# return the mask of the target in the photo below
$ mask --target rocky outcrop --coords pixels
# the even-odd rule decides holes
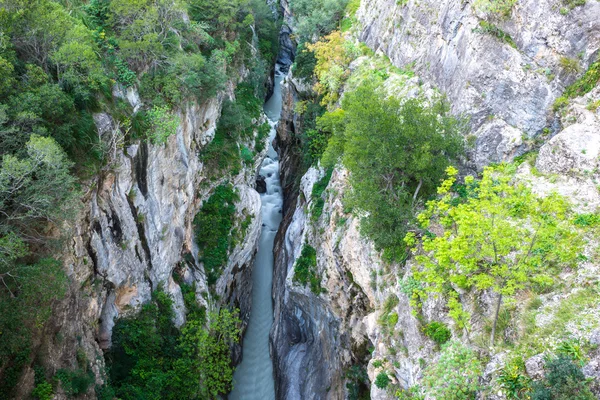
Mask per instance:
[[[479,168],[492,162],[510,160],[528,149],[523,140],[546,133],[556,133],[559,129],[557,116],[548,109],[566,86],[574,81],[577,71],[566,61],[570,61],[583,70],[597,58],[600,45],[600,3],[591,1],[566,13],[560,11],[561,3],[553,0],[527,0],[517,2],[510,17],[502,20],[473,10],[473,2],[446,0],[434,0],[398,2],[394,0],[363,0],[357,16],[362,26],[361,40],[373,49],[388,55],[393,64],[399,67],[411,65],[422,78],[432,83],[447,95],[455,113],[468,115],[472,133],[476,138],[472,161]],[[490,32],[492,26],[509,35],[511,39],[503,40]],[[487,20],[489,25],[479,25],[482,20]]]

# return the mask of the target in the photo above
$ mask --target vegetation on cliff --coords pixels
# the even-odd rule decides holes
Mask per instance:
[[[54,301],[63,296],[69,283],[61,263],[47,256],[60,257],[66,231],[72,218],[79,210],[78,179],[92,176],[101,169],[107,168],[112,146],[99,138],[92,115],[97,112],[108,112],[117,122],[121,144],[141,139],[162,146],[176,130],[180,120],[176,112],[190,101],[203,102],[225,89],[228,81],[237,81],[245,74],[251,88],[248,95],[255,103],[236,108],[229,103],[231,117],[239,117],[229,125],[247,126],[264,96],[267,70],[274,60],[278,43],[278,24],[266,2],[258,0],[215,1],[199,0],[56,0],[6,0],[0,9],[0,211],[0,398],[10,398],[24,366],[31,365],[32,339],[42,331]],[[59,384],[65,389],[71,381],[66,371],[62,379],[46,380],[40,371],[38,396],[46,396]],[[124,101],[113,97],[113,93],[122,93],[134,87],[141,96],[142,106],[135,109]],[[236,112],[250,109],[252,113]]]

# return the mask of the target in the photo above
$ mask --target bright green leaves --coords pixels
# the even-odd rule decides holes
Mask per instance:
[[[150,141],[154,144],[165,144],[168,138],[176,133],[179,122],[177,115],[172,114],[167,107],[163,107],[155,106],[146,113],[150,128],[148,134]]]
[[[500,296],[512,296],[519,291],[528,288],[541,289],[549,287],[553,282],[553,277],[565,267],[574,266],[582,249],[583,243],[580,233],[572,222],[573,216],[567,200],[556,193],[543,197],[536,196],[526,185],[514,181],[514,167],[507,165],[486,168],[480,181],[476,183],[470,176],[465,179],[465,185],[457,185],[456,180],[457,170],[448,168],[448,178],[438,189],[439,199],[428,202],[426,211],[418,217],[421,227],[437,233],[423,236],[418,242],[414,234],[407,235],[405,240],[408,245],[415,245],[420,250],[415,258],[423,268],[414,273],[416,278],[426,284],[426,291],[449,294],[448,307],[460,326],[466,325],[466,317],[455,290],[480,292],[486,290],[491,290]]]
[[[72,164],[67,158],[63,151],[52,138],[32,135],[26,146],[26,157],[21,158],[11,155],[4,155],[0,171],[0,207],[3,213],[0,223],[4,232],[4,224],[10,224],[21,232],[34,228],[33,224],[48,221],[58,222],[68,215],[67,208],[74,210],[73,204],[66,204],[74,200],[76,194],[74,190],[75,180],[68,172]]]
[[[291,0],[290,5],[295,19],[295,31],[302,42],[309,41],[314,37],[319,37],[328,33],[335,29],[339,20],[342,16],[349,0]]]

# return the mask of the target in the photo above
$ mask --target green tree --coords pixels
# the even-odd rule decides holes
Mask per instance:
[[[365,212],[361,227],[363,232],[372,239],[387,259],[399,259],[405,252],[403,241],[407,226],[420,199],[433,193],[447,166],[463,153],[462,129],[459,120],[449,115],[447,103],[439,100],[427,105],[424,100],[412,99],[404,101],[387,95],[373,83],[365,82],[354,91],[346,94],[342,102],[343,114],[336,114],[335,118],[327,117],[334,132],[327,150],[323,157],[325,164],[332,164],[340,160],[349,171],[352,190],[349,198],[350,204]],[[320,126],[324,125],[324,119],[320,119]],[[343,124],[339,121],[343,115]]]
[[[566,199],[556,194],[543,197],[536,196],[527,186],[514,180],[514,166],[503,165],[485,168],[481,181],[475,182],[474,177],[465,177],[465,186],[459,188],[456,184],[457,169],[448,168],[448,179],[442,183],[438,190],[440,198],[428,203],[427,210],[418,217],[422,229],[443,230],[439,235],[424,234],[421,241],[421,253],[415,257],[423,269],[415,272],[415,277],[426,283],[426,291],[448,294],[450,313],[463,328],[468,324],[468,316],[458,300],[458,291],[493,291],[497,297],[491,335],[491,345],[493,345],[497,320],[503,298],[529,287],[546,287],[552,284],[552,276],[565,267],[575,265],[583,243],[578,230],[571,220],[572,212]],[[406,237],[409,244],[415,244],[415,236],[413,232]]]
[[[327,34],[337,27],[338,22],[343,15],[348,0],[291,0],[290,5],[296,21],[295,28],[296,33],[300,38],[300,42],[311,42],[315,39]]]
[[[74,200],[76,193],[74,189],[75,180],[68,171],[72,164],[67,158],[63,151],[52,138],[32,135],[26,146],[27,158],[19,158],[12,155],[4,155],[0,171],[0,207],[2,211],[1,226],[10,225],[22,233],[36,228],[38,223],[52,222],[56,225],[70,214],[69,209],[75,211],[73,204],[69,204]]]

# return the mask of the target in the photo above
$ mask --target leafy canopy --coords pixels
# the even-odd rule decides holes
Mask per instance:
[[[420,199],[433,193],[447,166],[458,159],[463,151],[462,129],[459,120],[449,115],[447,103],[437,99],[429,104],[420,99],[401,100],[387,95],[380,87],[368,81],[362,84],[354,91],[346,94],[342,102],[343,112],[337,111],[325,114],[319,121],[320,126],[327,125],[333,132],[323,159],[324,165],[333,165],[340,160],[349,171],[352,190],[348,201],[364,213],[361,227],[363,232],[372,239],[387,259],[399,259],[405,252],[403,240],[408,224],[412,218],[414,207]]]
[[[505,296],[511,296],[524,288],[543,288],[552,284],[554,275],[567,266],[575,266],[583,244],[579,231],[572,222],[572,212],[566,199],[556,194],[541,198],[525,185],[514,181],[515,166],[507,165],[485,168],[481,181],[477,182],[470,176],[466,177],[464,186],[456,185],[457,169],[448,168],[448,177],[438,188],[439,199],[428,202],[426,211],[419,215],[418,219],[425,234],[417,244],[414,233],[407,234],[406,241],[411,246],[420,245],[420,252],[415,258],[423,268],[415,273],[415,277],[426,284],[425,291],[448,294],[450,313],[460,326],[467,326],[469,317],[457,300],[457,292],[473,290],[478,292],[490,290],[499,295],[499,301]]]

